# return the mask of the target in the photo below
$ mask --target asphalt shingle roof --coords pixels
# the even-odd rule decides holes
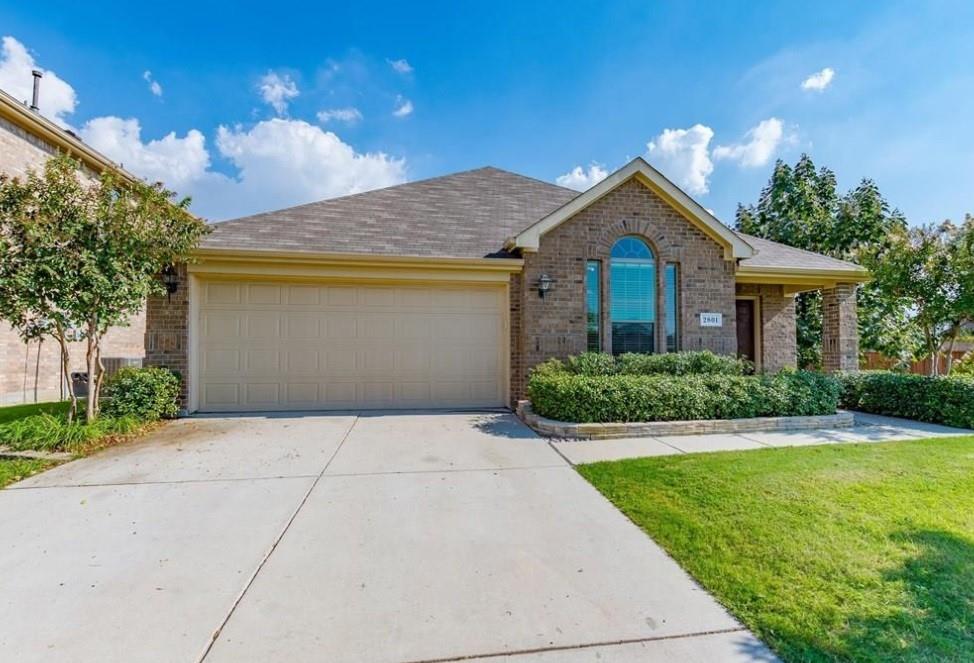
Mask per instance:
[[[741,261],[741,264],[756,268],[764,267],[777,268],[814,269],[847,270],[860,269],[857,265],[820,254],[800,249],[765,239],[738,232],[737,234],[741,237],[757,251],[756,255]]]
[[[577,191],[491,167],[487,167],[216,223],[202,243],[202,248],[435,257],[506,257],[504,242],[579,195]],[[758,254],[741,262],[751,267],[782,267],[814,269],[856,269],[853,264],[748,235],[738,233]]]
[[[478,169],[236,219],[214,224],[214,230],[202,243],[203,248],[224,248],[416,256],[461,257],[483,257],[503,255],[503,243],[509,238],[578,195],[576,191],[487,166]]]

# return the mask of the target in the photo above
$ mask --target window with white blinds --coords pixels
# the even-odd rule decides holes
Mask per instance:
[[[610,314],[612,329],[612,352],[617,355],[628,352],[652,353],[656,350],[654,342],[656,318],[656,270],[655,257],[647,244],[636,237],[623,237],[614,244],[611,254],[610,275]]]

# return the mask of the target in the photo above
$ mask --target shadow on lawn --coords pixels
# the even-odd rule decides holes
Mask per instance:
[[[974,544],[949,532],[922,530],[893,534],[891,539],[901,545],[917,547],[917,554],[900,567],[884,574],[884,580],[902,584],[906,599],[898,606],[891,606],[887,614],[858,620],[852,619],[835,652],[842,660],[871,661],[950,661],[971,660],[974,650]]]

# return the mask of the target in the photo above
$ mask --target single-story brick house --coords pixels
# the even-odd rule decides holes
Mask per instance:
[[[146,362],[178,369],[185,375],[185,404],[188,411],[220,411],[503,406],[523,397],[528,369],[543,360],[591,350],[656,352],[705,349],[752,358],[760,370],[773,371],[796,364],[795,293],[821,288],[824,298],[824,364],[828,370],[856,370],[858,358],[855,288],[868,274],[856,265],[733,232],[642,159],[636,159],[584,193],[493,168],[484,168],[218,223],[200,247],[196,261],[180,267],[177,292],[147,302]]]

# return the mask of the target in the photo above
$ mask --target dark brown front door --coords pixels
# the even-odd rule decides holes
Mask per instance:
[[[755,339],[754,329],[755,327],[755,321],[754,317],[755,311],[755,304],[754,300],[746,299],[738,299],[736,302],[736,319],[738,350],[738,354],[752,362],[756,362]]]

